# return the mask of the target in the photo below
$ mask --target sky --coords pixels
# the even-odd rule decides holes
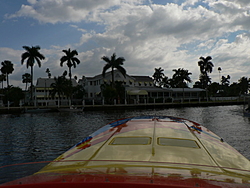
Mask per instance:
[[[126,70],[128,75],[152,76],[155,68],[161,67],[164,71],[165,76],[172,77],[174,69],[183,68],[192,73],[191,78],[194,84],[199,78],[200,71],[198,65],[199,57],[211,56],[214,65],[213,72],[209,75],[213,82],[219,82],[219,76],[231,75],[230,83],[236,82],[243,76],[250,77],[250,0],[245,0],[0,0],[0,10],[0,61],[9,60],[14,64],[14,72],[9,77],[11,85],[24,88],[22,81],[22,75],[30,72],[30,68],[27,69],[26,64],[21,65],[21,56],[25,51],[22,46],[41,46],[40,51],[45,57],[40,68],[35,63],[34,70],[34,81],[40,77],[47,77],[45,70],[49,68],[53,77],[62,75],[64,71],[69,69],[66,65],[60,66],[60,59],[64,54],[62,50],[70,49],[78,52],[78,59],[82,62],[72,71],[72,75],[79,79],[83,76],[92,77],[101,73],[105,63],[100,57],[106,56],[111,57],[114,52],[119,57],[124,57],[126,61],[123,66]],[[223,70],[219,73],[218,66]]]

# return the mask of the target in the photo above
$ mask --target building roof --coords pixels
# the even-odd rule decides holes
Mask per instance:
[[[99,74],[92,77],[84,77],[88,80],[93,80],[104,79],[108,77],[111,77],[111,71],[109,71],[105,73],[105,77],[103,78],[102,74]],[[114,70],[114,75],[118,74],[117,73],[121,75],[122,75],[118,70]],[[121,76],[125,79],[127,77],[132,77],[126,74],[126,77]]]
[[[56,83],[55,82],[54,78],[38,78],[37,81],[36,86],[37,88],[41,88],[50,87],[50,86],[52,83]],[[72,81],[72,85],[75,86],[77,86],[78,85],[75,79],[70,80]]]
[[[153,86],[155,87],[151,87],[141,86],[143,87],[138,87],[138,89],[145,90],[149,92],[172,92],[172,88],[163,88],[157,87]]]
[[[205,89],[197,88],[184,88],[184,92],[198,92],[205,91]],[[170,89],[174,92],[183,92],[183,88],[172,88]]]
[[[167,88],[155,87],[151,87],[144,86],[140,87],[135,87],[129,88],[131,87],[126,88],[126,90],[132,90],[134,89],[137,90],[135,89],[140,90],[145,90],[149,92],[183,92],[183,88]],[[198,92],[205,91],[204,89],[196,88],[184,88],[184,92]]]
[[[130,76],[136,79],[135,80],[135,81],[140,82],[153,82],[153,79],[151,77],[147,76]]]
[[[125,76],[124,79],[127,78],[131,79],[137,82],[153,82],[153,79],[151,77],[147,76],[137,76],[133,75],[133,76],[126,74],[126,78]],[[111,77],[111,71],[107,72],[106,72],[105,76],[103,79],[102,74],[96,75],[93,77],[86,77],[87,80],[93,80],[104,79],[110,77]],[[116,73],[121,74],[118,70],[114,70],[114,75],[118,74]]]

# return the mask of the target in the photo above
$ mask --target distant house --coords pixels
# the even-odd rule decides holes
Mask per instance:
[[[56,82],[55,81],[54,78],[38,78],[36,84],[34,88],[35,89],[34,94],[34,100],[36,105],[41,106],[56,106],[58,105],[59,97],[57,94],[53,99],[50,95],[51,88],[51,84]],[[61,105],[69,105],[69,98],[68,100],[66,96],[61,96]],[[72,79],[72,84],[73,86],[77,86],[77,84],[76,80]]]
[[[165,102],[177,101],[186,100],[199,100],[201,92],[205,91],[204,89],[196,88],[163,88],[154,86],[152,77],[146,76],[140,76],[128,75],[127,73],[125,77],[117,70],[114,73],[114,81],[120,81],[125,88],[124,97],[121,103],[130,104],[146,103]],[[84,77],[77,82],[73,78],[72,81],[73,86],[81,85],[85,90],[85,96],[83,96],[83,101],[78,101],[78,104],[83,104],[87,101],[94,104],[97,100],[99,104],[104,104],[104,99],[101,92],[101,85],[105,83],[110,84],[112,79],[111,72],[107,72],[104,77],[100,74],[93,77]],[[59,99],[57,94],[54,99],[50,96],[51,84],[55,82],[54,78],[38,78],[35,88],[34,95],[35,104],[39,106],[57,106]],[[69,99],[65,96],[61,96],[61,105],[69,105]],[[182,96],[184,92],[184,97]]]
[[[168,100],[174,101],[175,100],[183,100],[183,90],[184,92],[184,100],[199,100],[200,92],[204,91],[203,89],[195,88],[162,88],[154,86],[152,77],[146,76],[137,76],[127,75],[127,73],[125,77],[118,71],[114,71],[114,80],[122,82],[125,88],[125,93],[126,103],[144,103],[155,102],[155,100],[159,100],[165,102]],[[106,72],[104,79],[101,74],[97,75],[93,77],[85,77],[79,80],[79,84],[83,86],[86,92],[85,99],[88,100],[103,100],[101,93],[101,89],[100,86],[105,83],[110,83],[112,79],[111,72]]]
[[[124,84],[125,90],[126,102],[130,101],[146,99],[148,95],[148,90],[152,89],[156,89],[153,84],[153,79],[148,76],[131,76],[126,74],[125,78],[119,71],[115,71],[114,74],[114,80],[116,81],[120,81]],[[97,99],[102,100],[102,96],[100,95],[101,91],[101,90],[100,86],[105,83],[111,84],[112,78],[111,72],[106,72],[104,79],[101,74],[93,77],[86,77],[80,80],[79,83],[80,84],[85,88],[86,94],[85,98],[90,100]]]
[[[205,91],[204,89],[198,88],[171,88],[172,92],[172,98],[175,100],[182,100],[183,98],[183,92],[184,94],[184,100],[195,100],[199,99],[200,95],[200,93]]]

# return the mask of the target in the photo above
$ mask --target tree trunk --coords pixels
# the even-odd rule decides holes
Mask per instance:
[[[9,81],[8,74],[6,74],[7,82],[7,86],[9,89]]]
[[[112,88],[114,85],[114,70],[113,66],[111,71],[112,77]]]
[[[31,90],[31,96],[30,101],[33,105],[33,66],[31,66],[31,88],[30,86]]]

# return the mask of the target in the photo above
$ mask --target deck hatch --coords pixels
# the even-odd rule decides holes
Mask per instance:
[[[172,146],[183,147],[196,148],[200,148],[196,141],[192,140],[185,139],[171,138],[160,137],[159,139],[158,137],[158,144],[164,146]]]
[[[117,137],[113,139],[110,144],[113,145],[147,145],[151,143],[151,138],[149,137]]]

